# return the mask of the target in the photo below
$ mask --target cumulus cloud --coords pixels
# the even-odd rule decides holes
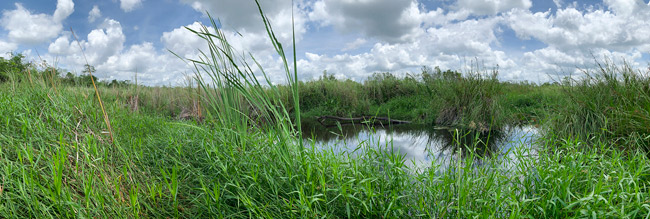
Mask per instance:
[[[543,81],[560,78],[562,73],[574,73],[577,67],[589,67],[594,59],[611,58],[617,61],[625,59],[635,66],[641,66],[644,58],[650,51],[650,5],[641,0],[604,0],[600,6],[580,8],[562,0],[554,0],[557,10],[531,12],[532,0],[459,0],[434,8],[426,8],[422,0],[300,0],[292,7],[290,1],[270,0],[261,2],[264,11],[272,23],[276,34],[287,52],[291,52],[291,11],[295,11],[299,58],[298,65],[300,79],[315,79],[325,70],[337,77],[362,81],[375,72],[389,71],[395,73],[418,72],[421,66],[439,66],[443,69],[465,69],[476,60],[486,68],[499,66],[501,79]],[[208,51],[205,41],[182,27],[166,30],[159,36],[161,48],[154,42],[135,42],[127,39],[119,21],[102,17],[101,12],[96,5],[88,14],[88,21],[99,23],[81,42],[89,61],[98,71],[98,76],[107,79],[130,80],[137,69],[139,81],[151,85],[183,84],[184,74],[192,74],[192,69],[166,50],[168,49],[185,58],[198,58],[199,50]],[[24,44],[31,45],[45,42],[49,44],[44,58],[50,60],[54,56],[62,58],[60,63],[73,70],[82,68],[85,63],[78,46],[69,33],[62,30],[61,22],[73,12],[74,4],[69,0],[60,0],[53,15],[31,13],[20,4],[16,4],[16,10],[3,11],[0,25],[8,30],[5,38],[0,38],[0,52],[13,51]],[[249,51],[268,73],[272,82],[281,83],[286,80],[281,61],[270,44],[254,1],[206,0],[180,0],[200,12],[209,11],[213,17],[221,20],[222,31],[236,50],[236,54],[247,57]],[[336,48],[318,48],[314,52],[301,48],[301,40],[313,45],[315,40],[304,37],[310,28],[324,28],[317,31],[329,31],[326,36],[340,37],[332,40],[340,45]],[[123,11],[133,11],[142,4],[140,0],[120,1]],[[188,28],[200,29],[202,23],[187,20]],[[513,33],[520,39],[510,40]],[[328,40],[325,36],[317,39]]]
[[[105,19],[103,23],[98,26],[98,28],[93,30],[87,35],[86,40],[82,40],[79,42],[83,47],[88,60],[89,64],[95,66],[99,65],[107,61],[109,57],[119,54],[123,49],[126,39],[124,33],[123,35],[121,24],[117,21],[110,19]],[[67,33],[59,37],[49,45],[48,52],[55,55],[72,55],[71,59],[77,64],[86,64],[82,57],[80,60],[81,52],[77,43],[71,40]]]
[[[321,25],[333,25],[336,29],[345,33],[356,32],[361,32],[367,36],[390,42],[402,42],[410,40],[418,34],[419,27],[422,22],[419,5],[416,1],[410,0],[378,0],[358,1],[336,0],[319,0],[313,4],[313,11],[308,14],[310,19],[321,23]]]
[[[243,31],[238,32],[222,29],[221,31],[228,40],[234,51],[235,55],[239,56],[253,66],[255,66],[254,62],[249,58],[249,53],[254,56],[256,60],[262,65],[272,82],[279,83],[285,80],[283,70],[281,59],[277,55],[270,42],[267,35],[263,33]],[[167,49],[184,58],[195,59],[199,58],[199,50],[209,53],[207,44],[204,40],[188,30],[184,27],[179,27],[171,31],[163,33],[161,37],[161,41],[165,47]],[[201,22],[195,22],[185,27],[195,30],[201,30]],[[212,27],[207,26],[210,32],[214,33]],[[290,51],[286,47],[285,51]],[[263,77],[258,79],[263,81]],[[254,68],[253,70],[259,70]]]
[[[345,51],[354,50],[367,43],[367,40],[362,38],[358,38],[354,41],[349,43],[348,42],[342,50],[343,51]]]
[[[199,53],[199,50],[207,52],[208,48],[205,40],[197,36],[197,35],[186,29],[186,27],[197,31],[202,31],[202,23],[198,22],[195,22],[184,27],[176,28],[169,32],[165,32],[162,34],[161,41],[166,48],[175,53],[187,58],[196,58]],[[222,29],[222,31],[234,49],[238,52],[253,52],[257,54],[268,52],[273,49],[269,41],[267,36],[262,34],[252,33],[244,31],[236,32]],[[214,33],[212,27],[208,27],[210,32]]]
[[[330,73],[351,79],[361,81],[368,77],[373,73],[378,72],[390,71],[396,73],[417,72],[422,65],[439,66],[443,68],[460,69],[476,58],[481,61],[487,66],[494,66],[498,65],[503,69],[516,69],[517,65],[515,61],[508,57],[505,52],[494,49],[490,46],[498,41],[496,28],[502,19],[496,17],[491,19],[471,20],[460,21],[429,28],[409,42],[397,43],[380,42],[375,44],[369,52],[353,55],[346,54],[338,55],[330,55],[311,53],[306,53],[306,59],[299,61],[299,69],[303,71],[303,79],[310,79],[317,78],[322,70],[326,70]]]
[[[262,19],[259,15],[259,11],[257,6],[254,1],[211,0],[182,0],[180,1],[190,5],[197,11],[202,13],[209,12],[211,16],[220,20],[226,29],[234,30],[254,34],[266,34]],[[290,42],[292,38],[292,8],[294,12],[295,31],[297,40],[301,40],[303,35],[307,30],[306,24],[308,20],[304,6],[300,1],[292,7],[292,1],[280,0],[266,0],[260,2],[265,14],[271,22],[275,33],[281,42]]]
[[[188,58],[195,58],[198,53],[198,48],[206,52],[207,46],[204,40],[197,36],[193,33],[189,31],[184,27],[179,27],[169,32],[165,32],[162,34],[161,41],[165,47],[167,49],[183,57]],[[198,31],[201,30],[201,22],[195,22],[185,27]]]
[[[95,22],[95,20],[101,17],[101,12],[97,5],[94,5],[92,9],[89,13],[88,18],[89,23],[91,23]]]
[[[545,12],[531,13],[530,11],[518,10],[512,11],[507,18],[509,26],[523,39],[534,38],[556,48],[562,48],[566,50],[587,50],[597,48],[619,51],[627,51],[633,48],[647,48],[650,43],[650,23],[648,23],[650,5],[638,4],[634,7],[623,7],[628,5],[623,4],[619,12],[614,13],[610,11],[598,10],[583,12],[573,8],[559,9],[554,16],[549,11]],[[643,7],[644,11],[638,10],[636,6]]]
[[[558,81],[563,77],[569,75],[573,77],[579,77],[584,76],[582,70],[594,68],[595,61],[601,62],[605,60],[609,60],[615,63],[621,63],[624,61],[634,68],[641,68],[643,64],[636,61],[642,56],[640,52],[636,51],[631,53],[615,52],[600,48],[592,49],[590,53],[586,54],[584,52],[575,50],[573,51],[562,50],[554,47],[548,47],[530,52],[526,52],[521,59],[522,68],[531,71],[524,77],[519,79],[539,79],[533,77],[537,77],[545,79],[539,81],[547,81],[551,80]]]
[[[0,41],[0,57],[6,58],[11,55],[9,54],[17,49],[17,45],[14,43],[5,42],[1,40]]]
[[[550,78],[559,79],[553,75],[563,75],[569,73],[576,73],[576,69],[593,67],[594,60],[612,59],[619,62],[625,60],[634,66],[641,67],[637,60],[642,59],[642,54],[650,52],[650,6],[640,1],[632,0],[622,0],[616,1],[604,0],[606,8],[582,10],[570,5],[565,8],[559,8],[554,14],[550,11],[534,13],[528,10],[516,9],[503,14],[505,24],[513,30],[519,38],[526,40],[537,40],[543,43],[546,47],[524,53],[518,61],[522,69],[526,70],[529,74],[545,75]]]
[[[72,0],[58,0],[57,3],[56,9],[53,15],[53,17],[54,21],[59,23],[64,20],[74,12],[74,4]]]
[[[140,72],[148,72],[160,65],[165,65],[162,63],[156,63],[159,55],[156,48],[149,41],[142,44],[132,45],[127,51],[111,56],[103,63],[98,66],[98,69],[108,72],[112,72],[114,76],[124,76],[122,74],[132,75],[136,70]]]
[[[1,19],[0,20],[0,25],[9,32],[8,36],[11,41],[20,44],[33,45],[46,42],[57,36],[62,31],[63,27],[61,23],[64,20],[74,11],[74,3],[70,0],[58,0],[54,15],[40,14],[33,14],[19,3],[15,3],[16,9],[8,11],[4,11]]]
[[[141,6],[142,4],[142,0],[120,0],[120,7],[123,11],[128,12],[132,11]]]
[[[242,1],[220,0],[182,0],[180,1],[190,5],[197,11],[202,13],[209,12],[212,16],[220,19],[223,23],[236,29],[245,29],[249,30],[263,28],[261,18],[258,14],[258,8],[254,1]],[[271,0],[267,1],[259,1],[268,17],[272,17],[284,10],[291,9],[291,2],[283,0]]]
[[[604,3],[618,15],[623,16],[633,16],[639,13],[643,13],[647,16],[649,12],[650,8],[650,3],[646,4],[641,0],[604,0]]]
[[[179,59],[165,50],[155,47],[153,43],[147,42],[125,46],[126,38],[123,32],[121,23],[112,19],[105,19],[97,28],[90,31],[80,43],[84,49],[90,65],[95,66],[97,71],[96,76],[103,80],[132,80],[136,70],[138,74],[138,81],[148,85],[181,85],[184,79],[183,73],[191,73],[191,69]],[[60,66],[74,72],[81,72],[86,62],[77,44],[71,37],[70,32],[65,32],[48,46],[48,54],[42,56],[47,61],[57,56],[60,60]],[[176,40],[183,41],[182,37]]]
[[[122,50],[125,40],[126,40],[122,30],[121,24],[117,21],[110,19],[106,19],[103,24],[101,24],[99,29],[92,30],[87,37],[88,41],[82,43],[86,50],[86,54],[91,65],[97,65],[106,61],[109,57],[118,53]]]
[[[494,15],[498,13],[508,11],[515,8],[520,9],[528,9],[533,6],[531,0],[458,0],[458,7],[463,10],[467,10],[475,14],[480,15]],[[558,2],[555,3],[558,4]]]
[[[67,36],[62,36],[58,38],[54,41],[54,42],[50,44],[48,48],[48,52],[51,54],[58,55],[67,55],[71,53],[71,46],[72,46]]]

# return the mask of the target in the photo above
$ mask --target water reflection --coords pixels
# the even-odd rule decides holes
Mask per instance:
[[[374,126],[370,127],[356,124],[336,127],[327,127],[317,126],[303,127],[305,143],[313,143],[317,148],[331,150],[337,153],[349,153],[351,157],[357,156],[360,152],[356,149],[365,144],[395,151],[403,155],[410,167],[427,167],[435,164],[441,170],[447,169],[452,161],[460,156],[464,158],[471,154],[476,157],[474,165],[483,165],[492,161],[492,157],[503,159],[516,160],[513,151],[524,149],[527,155],[535,151],[531,144],[537,135],[537,130],[533,127],[507,127],[503,130],[484,133],[451,129],[437,129],[425,126],[411,125],[398,125],[390,127]]]

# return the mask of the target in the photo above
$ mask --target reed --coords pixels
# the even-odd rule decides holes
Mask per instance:
[[[94,78],[92,74],[93,70],[92,70],[90,65],[87,60],[84,50],[79,41],[74,33],[74,32],[71,27],[70,30],[82,53],[86,62],[87,71],[88,71],[93,87],[95,91],[95,94],[98,100],[103,116],[103,118],[107,127],[111,142],[112,144],[114,141],[113,130],[110,121],[109,117],[105,110],[104,105],[101,99],[101,96],[96,86]],[[54,79],[51,80],[54,81]]]
[[[618,65],[608,60],[595,63],[596,68],[583,70],[583,77],[571,79],[573,83],[566,83],[562,92],[571,100],[557,109],[558,113],[552,117],[551,129],[556,133],[566,137],[573,137],[588,140],[622,142],[634,138],[639,140],[638,144],[623,144],[618,147],[626,148],[639,146],[646,149],[650,149],[650,128],[650,83],[649,72],[643,72],[635,69],[627,63]]]

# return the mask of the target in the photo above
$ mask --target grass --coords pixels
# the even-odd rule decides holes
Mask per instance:
[[[483,132],[493,129],[498,130],[508,125],[531,124],[541,124],[540,120],[547,117],[551,107],[558,104],[557,100],[564,100],[561,85],[539,85],[524,83],[501,82],[497,80],[498,70],[481,70],[478,66],[465,73],[449,70],[444,72],[437,68],[434,70],[424,66],[420,73],[398,77],[390,73],[376,73],[362,83],[349,80],[338,80],[326,73],[317,80],[301,83],[299,87],[303,119],[311,119],[318,116],[329,115],[347,117],[354,117],[372,115],[411,121],[417,124],[421,124],[479,130]],[[288,100],[288,89],[280,87],[285,90],[283,100]],[[288,104],[290,110],[293,104]]]
[[[532,157],[525,157],[520,150],[520,161],[512,169],[504,170],[490,165],[475,169],[470,156],[460,160],[456,171],[439,172],[436,168],[425,169],[414,175],[407,168],[407,161],[394,154],[367,143],[360,145],[362,153],[355,159],[329,151],[317,150],[308,146],[302,156],[291,141],[280,142],[275,132],[254,132],[234,133],[228,128],[215,125],[210,128],[151,114],[133,113],[127,107],[107,101],[106,107],[115,128],[116,146],[109,144],[107,135],[101,133],[104,128],[102,115],[90,97],[84,97],[82,88],[65,87],[58,96],[46,88],[25,86],[13,91],[5,83],[0,88],[0,117],[2,121],[0,136],[0,187],[0,216],[9,218],[20,217],[335,217],[533,217],[586,217],[591,216],[644,218],[650,213],[648,192],[650,163],[644,151],[620,151],[606,142],[588,144],[576,139],[552,139],[542,142],[545,150]]]
[[[99,86],[106,112],[111,118],[115,141],[111,145],[103,120],[104,116],[90,87],[59,82],[55,91],[50,80],[63,80],[52,77],[21,80],[24,71],[11,70],[9,81],[0,84],[0,218],[67,218],[78,217],[143,218],[239,218],[262,217],[288,218],[307,217],[492,218],[556,218],[579,217],[650,218],[650,161],[644,149],[647,135],[644,117],[637,117],[636,111],[647,110],[644,95],[631,95],[646,90],[647,78],[625,75],[620,79],[590,80],[575,86],[538,86],[499,82],[489,75],[466,75],[461,77],[453,72],[424,72],[427,80],[401,79],[382,74],[364,84],[326,80],[298,83],[296,69],[285,60],[288,85],[284,87],[262,84],[253,77],[253,68],[234,52],[219,29],[209,30],[205,27],[194,32],[209,42],[210,50],[197,60],[188,60],[200,74],[198,88],[160,88]],[[537,118],[545,129],[538,151],[513,150],[516,162],[509,157],[477,167],[470,145],[458,145],[460,155],[453,162],[453,167],[443,171],[438,167],[411,170],[402,154],[389,149],[390,145],[360,144],[354,159],[349,153],[318,149],[311,145],[302,145],[300,125],[301,110],[328,112],[328,108],[310,102],[308,95],[320,95],[327,100],[360,103],[339,113],[374,111],[381,114],[385,108],[398,109],[403,104],[414,102],[413,108],[423,109],[421,121],[436,121],[445,110],[461,117],[459,124],[479,124],[516,114],[525,119]],[[167,114],[195,101],[200,102],[206,114],[204,122],[180,120]],[[282,46],[274,37],[270,24],[265,21],[268,33],[280,56],[284,57]],[[600,128],[610,134],[592,138],[581,135]],[[437,99],[420,103],[419,97],[435,94]],[[127,104],[138,95],[139,110]],[[350,83],[352,92],[342,92],[341,83]],[[171,100],[161,100],[166,92],[178,94]],[[563,89],[575,96],[565,96]],[[624,116],[600,109],[610,109]],[[571,128],[561,129],[564,122]],[[510,162],[505,167],[497,162]]]
[[[571,136],[585,140],[611,141],[624,148],[634,147],[638,146],[650,151],[650,101],[650,72],[643,72],[634,69],[627,63],[619,65],[606,60],[602,62],[598,62],[596,70],[584,70],[584,77],[580,79],[574,79],[568,82],[574,85],[563,87],[564,93],[570,100],[565,103],[565,107],[559,108],[559,112],[552,117],[551,129],[565,137]],[[629,144],[626,140],[635,139],[636,144]]]

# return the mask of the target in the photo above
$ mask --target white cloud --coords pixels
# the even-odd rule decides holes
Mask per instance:
[[[579,8],[562,0],[553,0],[559,9],[535,13],[530,11],[532,4],[530,0],[459,0],[431,10],[426,9],[421,0],[298,0],[294,7],[296,18],[296,32],[300,45],[310,45],[320,50],[310,51],[297,48],[304,58],[298,61],[300,79],[315,79],[325,70],[339,78],[347,78],[362,81],[375,72],[389,71],[395,73],[418,72],[422,65],[439,66],[443,69],[463,69],[476,60],[487,69],[499,65],[502,80],[547,80],[563,73],[575,72],[577,67],[591,66],[594,58],[601,59],[606,56],[618,60],[625,58],[637,67],[644,54],[650,53],[650,6],[639,0],[604,0],[601,6]],[[127,40],[122,26],[139,30],[135,24],[124,24],[112,19],[102,19],[101,11],[96,5],[88,14],[88,21],[101,23],[80,42],[84,48],[90,64],[97,68],[99,76],[107,79],[130,80],[137,69],[140,82],[151,85],[182,84],[185,74],[192,74],[192,69],[165,49],[171,50],[185,58],[197,58],[199,49],[207,52],[206,42],[183,27],[168,30],[159,37],[164,48],[157,48],[155,43]],[[85,63],[78,46],[69,33],[62,30],[61,22],[74,11],[74,3],[69,0],[60,0],[53,15],[32,13],[18,3],[15,10],[3,11],[0,23],[7,31],[6,37],[0,34],[0,52],[12,51],[25,45],[38,45],[46,42],[48,54],[42,54],[47,61],[60,56],[62,67],[79,71]],[[281,83],[285,81],[282,63],[270,43],[254,1],[206,0],[180,0],[201,13],[208,11],[222,22],[222,31],[236,50],[236,54],[246,57],[250,51],[269,75],[272,82]],[[282,0],[261,1],[262,6],[286,52],[291,54],[291,2]],[[141,1],[122,1],[120,6],[125,11],[131,11],[142,5]],[[306,38],[309,28],[320,28],[316,31],[334,31],[311,39]],[[505,41],[510,28],[523,42]],[[200,29],[201,22],[187,21],[189,28]],[[321,48],[317,45],[332,45],[335,41],[337,48]],[[333,40],[325,42],[313,42],[316,40]]]
[[[161,40],[166,49],[168,49],[182,57],[189,58],[195,58],[198,53],[198,49],[205,51],[207,51],[207,45],[204,40],[194,34],[183,27],[179,27],[169,32],[164,32],[162,35]],[[195,22],[187,26],[188,28],[199,31],[201,28],[201,22]]]
[[[641,54],[650,52],[650,6],[638,1],[612,1],[606,0],[605,4],[612,10],[596,9],[579,10],[573,6],[558,9],[554,14],[550,11],[533,13],[527,10],[515,9],[503,15],[505,24],[512,28],[521,39],[532,39],[537,40],[547,45],[547,47],[524,53],[518,62],[522,69],[527,72],[521,76],[525,78],[533,75],[541,75],[545,78],[552,78],[556,80],[562,75],[570,73],[577,73],[577,68],[589,68],[594,67],[594,59],[601,61],[605,59],[613,59],[619,63],[624,59],[639,68],[641,65],[636,61],[642,58]]]
[[[15,10],[3,11],[2,19],[0,19],[0,23],[4,29],[9,31],[8,36],[11,41],[20,44],[33,45],[46,42],[57,36],[63,29],[61,22],[67,18],[74,10],[74,3],[70,0],[59,0],[53,16],[45,14],[33,14],[19,3],[15,4],[16,8]]]
[[[362,38],[358,38],[354,41],[349,43],[348,42],[342,50],[343,51],[345,51],[354,50],[367,43],[367,40],[366,40]]]
[[[641,0],[604,0],[604,3],[618,15],[621,16],[632,16],[638,13],[644,13],[648,15],[650,8],[650,4],[646,4]]]
[[[231,27],[240,30],[246,30],[251,31],[263,29],[263,24],[259,15],[258,8],[254,1],[243,1],[221,0],[182,0],[180,1],[189,4],[197,11],[202,13],[209,12],[211,16],[218,18],[225,24],[227,28]],[[285,10],[291,10],[291,1],[281,0],[266,0],[260,2],[265,14],[271,18]]]
[[[159,55],[151,42],[144,42],[146,43],[131,46],[126,52],[116,54],[110,57],[103,63],[97,66],[98,70],[105,72],[111,72],[112,77],[124,78],[128,78],[128,76],[132,76],[136,70],[142,73],[146,73],[150,72],[158,66],[165,64],[163,63],[157,63]]]
[[[241,56],[257,71],[255,64],[248,55],[250,52],[264,68],[272,82],[279,83],[285,81],[283,70],[282,63],[275,51],[263,27],[260,29],[240,28],[229,28],[225,21],[223,21],[225,27],[221,30],[235,51],[236,55]],[[189,31],[184,27],[180,27],[162,34],[161,41],[165,47],[182,57],[194,59],[198,58],[199,54],[198,50],[209,52],[207,45],[204,40]],[[287,10],[281,10],[268,19],[285,17],[289,19],[274,19],[282,22],[273,22],[274,31],[279,40],[283,43],[285,52],[290,53],[291,31],[291,13],[290,8]],[[301,32],[305,32],[304,22],[296,22],[297,30],[296,34],[298,38]],[[194,22],[186,27],[195,30],[201,30],[201,22]],[[210,32],[214,33],[213,27],[208,27]],[[304,26],[300,32],[299,25]],[[270,13],[266,16],[272,16]]]
[[[118,21],[110,19],[106,19],[98,27],[87,34],[86,40],[79,41],[85,51],[89,64],[95,66],[97,71],[96,76],[103,80],[132,80],[136,70],[138,73],[138,82],[149,85],[181,85],[184,79],[183,73],[191,73],[189,66],[186,66],[182,61],[165,50],[157,49],[152,42],[145,42],[125,47],[126,38],[122,31],[122,25]],[[42,57],[46,60],[50,60],[56,57],[60,58],[60,66],[74,72],[81,72],[86,62],[76,42],[71,40],[70,33],[66,32],[49,45],[47,54]],[[181,37],[177,40],[183,40]]]
[[[17,49],[17,45],[14,43],[5,42],[0,39],[0,57],[7,58],[11,55],[9,53],[13,52]]]
[[[285,80],[281,61],[278,57],[269,40],[257,6],[254,1],[208,0],[180,0],[191,6],[197,11],[202,13],[209,12],[214,19],[219,19],[222,25],[222,30],[231,44],[236,50],[238,54],[247,57],[247,53],[251,52],[269,75],[271,82],[281,82]],[[288,54],[291,50],[291,43],[293,38],[291,29],[295,27],[295,41],[300,42],[307,31],[307,5],[302,0],[298,0],[292,7],[292,1],[280,0],[265,0],[260,2],[265,15],[271,23],[275,34]],[[174,51],[179,51],[185,57],[197,57],[197,53],[191,53],[197,49],[205,50],[202,42],[184,30],[176,29],[161,38],[166,47]],[[295,26],[292,23],[292,9],[294,18]],[[195,29],[198,24],[194,23],[191,27]],[[183,39],[188,39],[189,43],[185,44]],[[248,57],[249,64],[255,65]]]
[[[123,11],[128,12],[132,11],[141,6],[142,4],[142,0],[120,0],[120,7]]]
[[[323,26],[332,25],[338,30],[344,33],[360,32],[369,37],[374,37],[378,39],[393,43],[402,42],[410,40],[418,34],[419,26],[422,23],[419,5],[416,1],[410,0],[375,0],[359,1],[337,0],[319,0],[313,4],[313,11],[308,14],[311,20],[320,22]]]
[[[190,5],[197,11],[202,13],[209,12],[212,17],[220,20],[225,30],[234,30],[251,34],[261,34],[266,35],[264,25],[257,6],[254,1],[210,0],[182,0],[180,1]],[[295,32],[297,41],[301,40],[303,34],[307,32],[306,23],[308,19],[306,14],[305,5],[299,0],[296,5],[292,6],[292,1],[280,0],[267,0],[259,2],[266,16],[271,22],[274,32],[281,42],[288,46],[292,39],[292,8],[294,12]]]
[[[185,75],[193,75],[193,69],[177,57],[170,53],[165,49],[155,47],[153,43],[149,42],[125,46],[126,38],[122,31],[122,25],[117,21],[107,18],[98,28],[93,30],[80,42],[84,49],[89,63],[97,68],[97,76],[104,80],[132,80],[136,70],[138,74],[138,82],[149,85],[182,85],[186,80]],[[237,48],[238,54],[242,51],[251,51],[269,73],[273,81],[280,82],[284,80],[283,75],[275,73],[282,71],[280,63],[276,56],[271,55],[273,51],[264,35],[249,34],[252,37],[239,37],[238,33],[230,31],[224,31],[230,42]],[[48,46],[48,54],[42,55],[45,60],[60,59],[59,66],[74,72],[81,72],[83,67],[86,63],[76,42],[72,40],[70,33],[66,32]],[[183,27],[179,28],[163,33],[160,39],[164,46],[185,58],[198,58],[198,48],[207,52],[206,42]],[[196,22],[187,26],[193,29],[200,29],[200,23]],[[246,36],[250,36],[246,32],[242,32]]]
[[[123,49],[125,40],[126,40],[122,30],[121,24],[117,21],[110,19],[105,19],[103,23],[98,26],[99,28],[93,30],[87,35],[86,40],[82,40],[78,43],[83,47],[87,58],[90,65],[97,66],[107,61],[109,57],[119,54]],[[56,39],[54,42],[49,45],[48,52],[55,55],[70,55],[68,64],[77,65],[82,65],[86,63],[82,55],[79,46],[76,41],[72,41],[67,34],[66,34]]]
[[[620,6],[623,8],[621,14],[615,13],[608,11],[598,10],[583,12],[573,8],[559,9],[554,16],[549,12],[539,12],[534,14],[529,11],[519,10],[515,10],[508,14],[507,19],[508,25],[516,32],[518,36],[524,39],[532,37],[556,48],[561,48],[565,50],[586,50],[600,48],[617,51],[628,51],[633,48],[647,48],[650,44],[650,23],[647,22],[650,18],[649,10],[650,6],[638,4],[637,5],[648,8],[643,11],[636,10],[636,14],[630,14],[630,8]]]
[[[634,68],[642,68],[642,63],[636,62],[642,55],[639,51],[628,53],[614,52],[604,49],[593,49],[587,53],[580,51],[565,51],[551,47],[545,48],[525,53],[520,61],[522,68],[528,70],[524,77],[516,78],[520,80],[525,79],[533,81],[559,81],[565,76],[570,74],[574,77],[579,77],[584,76],[583,69],[594,69],[596,60],[601,63],[608,59],[614,63],[622,63],[624,60]]]
[[[67,55],[71,53],[71,46],[72,46],[67,36],[61,36],[54,41],[56,42],[51,43],[48,48],[48,52],[51,54],[58,55]]]
[[[409,41],[394,42],[386,41],[378,43],[368,52],[356,55],[328,55],[311,52],[306,54],[306,59],[298,61],[304,79],[317,78],[324,69],[333,74],[343,74],[354,80],[362,80],[368,77],[371,73],[380,71],[407,72],[417,71],[419,66],[425,65],[456,69],[462,69],[475,60],[479,62],[487,69],[498,65],[501,73],[500,77],[505,80],[517,80],[546,81],[553,78],[553,75],[575,72],[577,67],[587,67],[593,64],[594,57],[600,60],[613,56],[631,61],[638,60],[650,49],[650,26],[647,22],[649,17],[646,4],[623,4],[618,11],[590,10],[578,10],[572,7],[560,9],[554,15],[551,11],[534,13],[527,10],[530,4],[511,4],[506,7],[508,2],[502,1],[500,6],[488,16],[471,19],[467,19],[467,8],[447,11],[440,9],[417,13],[422,24],[417,28],[426,30],[416,30],[417,34]],[[536,39],[548,46],[544,48],[527,52],[510,54],[497,49],[503,43],[500,38],[501,28],[512,28],[521,39]],[[331,20],[321,20],[322,24],[329,25],[347,18],[335,15]],[[313,18],[321,7],[317,1],[311,16]],[[630,15],[636,19],[630,20]],[[480,12],[472,11],[475,15]]]
[[[64,20],[74,12],[74,2],[71,0],[58,0],[57,3],[56,9],[53,15],[53,18],[55,22],[60,23]]]
[[[475,14],[480,15],[494,15],[498,13],[508,11],[515,8],[522,9],[528,9],[532,6],[532,2],[529,0],[458,0],[458,6],[460,9],[467,10]]]
[[[91,65],[98,65],[106,61],[111,56],[117,54],[122,50],[125,40],[126,40],[122,30],[121,24],[117,21],[110,19],[106,19],[99,29],[92,30],[87,37],[88,41],[83,43],[86,50],[86,54]]]
[[[317,78],[323,70],[358,81],[364,80],[373,73],[389,71],[394,73],[417,72],[422,65],[439,66],[444,69],[460,69],[467,65],[475,58],[484,63],[485,67],[491,67],[499,65],[502,70],[509,70],[517,69],[517,63],[507,56],[505,52],[493,49],[490,45],[499,42],[496,35],[497,25],[503,20],[497,16],[489,19],[471,20],[449,23],[435,27],[429,28],[411,41],[400,43],[376,43],[369,52],[353,55],[346,54],[338,55],[330,55],[311,53],[306,53],[306,59],[298,61],[299,70],[303,79],[310,79]]]
[[[91,23],[95,22],[95,20],[101,17],[101,12],[97,5],[94,5],[92,9],[89,13],[88,18],[89,23]]]

